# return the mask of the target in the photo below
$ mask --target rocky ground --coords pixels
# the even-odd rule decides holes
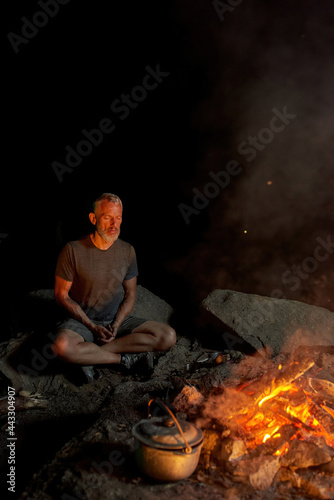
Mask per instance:
[[[301,333],[308,318],[309,331],[320,321],[324,335],[319,332],[313,339],[313,345],[334,345],[334,314],[322,309],[294,302],[269,299],[271,306],[262,307],[263,299],[228,291],[219,291],[204,304],[205,311],[198,325],[198,336],[180,332],[175,346],[166,353],[156,353],[153,370],[149,371],[143,366],[131,372],[103,366],[96,369],[96,379],[90,384],[83,383],[79,368],[62,364],[51,355],[52,332],[45,334],[38,325],[32,329],[24,329],[0,345],[1,401],[1,449],[6,450],[8,434],[7,387],[13,387],[16,393],[15,450],[16,493],[11,497],[27,500],[120,499],[166,499],[181,497],[185,499],[256,498],[271,499],[302,498],[298,487],[275,490],[257,491],[249,487],[248,481],[237,484],[222,478],[206,476],[200,466],[189,478],[177,482],[161,483],[144,476],[136,466],[133,454],[135,444],[132,434],[132,427],[147,416],[149,399],[157,398],[172,406],[175,398],[186,385],[194,386],[204,395],[222,386],[224,382],[236,376],[235,368],[245,359],[257,360],[247,372],[247,376],[257,376],[265,368],[264,353],[257,350],[245,322],[252,312],[254,337],[261,347],[268,342],[268,331],[274,324],[275,348],[278,344],[277,336],[281,325],[282,345],[286,342],[287,317],[294,318],[293,328],[298,332],[298,344],[303,343]],[[170,306],[147,290],[139,286],[135,313],[173,325],[173,312]],[[34,318],[34,306],[39,311],[42,305],[46,316],[52,314],[54,304],[51,290],[31,294],[29,298],[30,320]],[[207,353],[227,349],[230,355],[219,364],[204,359]],[[1,464],[2,488],[7,488],[5,477],[8,472],[8,453],[4,452]],[[334,378],[330,355],[326,367],[328,374]],[[274,322],[272,314],[277,306],[281,309]],[[305,335],[305,346],[312,345],[309,336]],[[222,313],[229,300],[230,306],[222,318]],[[243,376],[242,369],[237,376]]]

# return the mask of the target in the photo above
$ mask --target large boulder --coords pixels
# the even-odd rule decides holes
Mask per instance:
[[[148,320],[158,321],[165,324],[171,324],[172,320],[173,312],[173,308],[162,299],[157,296],[139,284],[137,287],[136,301],[133,309],[132,314],[136,316],[145,318]]]
[[[210,293],[202,303],[205,310],[220,320],[221,330],[227,345],[232,344],[235,349],[235,344],[245,342],[256,350],[261,350],[265,347],[274,356],[280,353],[288,353],[303,345],[312,346],[317,345],[334,346],[334,314],[327,309],[306,304],[297,301],[278,299],[230,290],[217,289]]]
[[[136,301],[132,313],[133,315],[144,318],[161,322],[169,325],[173,314],[173,308],[163,300],[147,289],[138,284],[137,289]],[[29,305],[30,314],[37,312],[40,314],[57,317],[59,313],[59,308],[56,303],[53,289],[45,289],[30,292],[27,297]]]

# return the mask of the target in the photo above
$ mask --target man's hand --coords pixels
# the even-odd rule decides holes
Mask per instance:
[[[115,339],[116,334],[110,324],[106,327],[105,327],[101,325],[93,325],[91,329],[92,332],[96,339],[103,343],[107,343],[110,342]]]
[[[114,340],[116,337],[118,330],[119,326],[120,326],[119,324],[115,322],[116,323],[110,324],[109,323],[108,328],[110,331],[112,336],[112,340]]]

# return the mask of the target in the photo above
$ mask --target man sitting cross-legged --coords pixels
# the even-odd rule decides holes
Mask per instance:
[[[158,322],[136,317],[130,314],[135,303],[137,278],[138,272],[135,252],[133,247],[119,238],[122,215],[122,202],[116,195],[105,193],[95,201],[93,211],[88,215],[95,228],[94,232],[81,239],[67,243],[60,253],[56,267],[55,286],[56,302],[66,310],[68,316],[58,324],[57,337],[53,347],[54,352],[65,361],[86,366],[101,364],[122,364],[129,368],[143,356],[149,356],[150,352],[167,350],[175,344],[176,338],[175,331],[169,326]],[[92,378],[91,369],[85,371]]]

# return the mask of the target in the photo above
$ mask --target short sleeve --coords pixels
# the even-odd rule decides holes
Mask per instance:
[[[134,248],[131,245],[129,255],[129,263],[127,272],[125,276],[124,280],[128,280],[132,279],[137,276],[138,276],[138,269],[136,255]]]
[[[55,275],[69,282],[73,282],[75,271],[75,267],[73,249],[71,244],[67,243],[61,251],[59,255],[56,267]]]

